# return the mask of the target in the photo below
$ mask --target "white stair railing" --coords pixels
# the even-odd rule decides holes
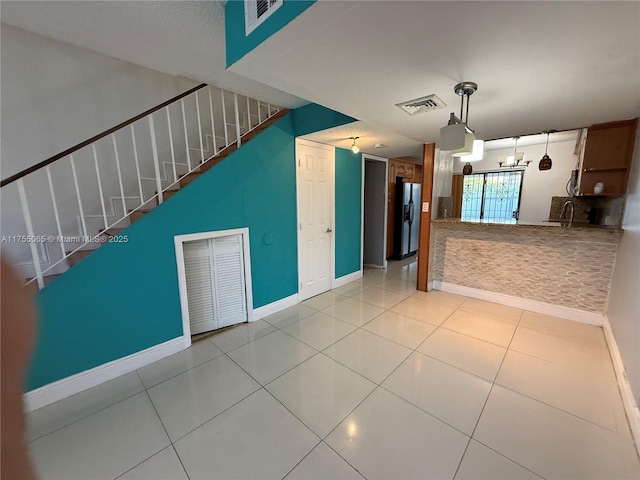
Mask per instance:
[[[255,99],[202,84],[101,134],[12,176],[2,180],[3,221],[2,246],[22,269],[27,281],[43,288],[51,276],[62,273],[68,268],[69,257],[81,250],[92,250],[109,240],[109,229],[127,227],[131,213],[147,210],[164,201],[166,190],[179,188],[181,179],[232,145],[241,146],[242,136],[258,127],[282,109]],[[144,185],[153,186],[153,192],[148,192]]]

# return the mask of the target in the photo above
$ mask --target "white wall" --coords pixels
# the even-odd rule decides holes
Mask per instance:
[[[195,81],[165,74],[7,25],[1,24],[1,175],[3,179],[100,133],[197,85]],[[88,147],[74,154],[80,193],[88,235],[96,235],[104,225],[92,150]],[[69,157],[58,161],[50,167],[63,235],[80,235],[80,214]],[[46,171],[40,170],[24,179],[35,235],[58,235]],[[107,213],[112,209],[111,198],[116,211],[122,214],[121,195],[112,138],[107,137],[96,144],[99,167]],[[137,207],[141,203],[134,198],[139,192],[131,132],[129,128],[115,134],[124,189],[128,210]],[[27,235],[26,227],[18,198],[17,183],[12,183],[1,190],[1,229],[3,235]],[[155,178],[149,124],[146,119],[134,124],[141,176]],[[169,107],[176,162],[186,163],[185,137],[180,103]],[[162,110],[154,115],[160,164],[171,161],[166,111]],[[28,244],[4,244],[3,249],[22,269],[25,276],[33,276],[32,259]],[[194,95],[184,99],[189,147],[199,149],[198,123]],[[199,99],[205,154],[207,149],[207,137],[212,131],[208,91],[200,90]],[[221,91],[211,88],[218,147],[224,142]],[[225,101],[230,142],[235,138],[233,95],[226,92]],[[61,244],[49,242],[38,247],[53,260],[43,268],[62,257]],[[143,183],[146,200],[157,190],[154,180]],[[247,125],[246,97],[240,97],[241,124]],[[189,154],[195,163],[201,153],[193,151]],[[252,115],[257,115],[257,103],[251,102]],[[73,249],[74,245],[63,245],[65,252]],[[65,264],[49,273],[64,271]]]
[[[627,192],[626,207],[623,223],[624,233],[619,247],[609,296],[608,317],[625,366],[626,371],[637,405],[640,405],[640,295],[640,234],[640,127],[636,133],[636,144]]]
[[[538,164],[545,151],[545,144],[518,147],[518,152],[525,152],[525,159],[533,161],[524,170],[519,222],[541,222],[548,219],[552,196],[567,196],[565,188],[570,176],[571,170],[577,168],[578,156],[574,155],[575,141],[549,143],[548,153],[553,162],[551,170],[543,171],[538,170]],[[499,169],[498,162],[506,160],[506,156],[513,154],[513,148],[485,150],[483,160],[471,162],[474,173],[503,170],[509,169]],[[463,164],[459,159],[455,159],[453,169],[454,174],[462,173]]]
[[[43,160],[146,110],[196,85],[194,81],[168,75],[29,32],[3,23],[1,30],[1,52],[2,178],[6,177]]]

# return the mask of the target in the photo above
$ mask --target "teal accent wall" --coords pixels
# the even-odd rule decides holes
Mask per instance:
[[[244,0],[229,0],[225,6],[226,63],[228,67],[236,62],[282,28],[316,2],[314,0],[284,0],[283,5],[247,36],[245,30]]]
[[[352,154],[351,150],[336,148],[335,153],[335,272],[336,278],[361,270],[361,242],[362,182],[362,154]]]
[[[174,236],[191,233],[249,227],[253,304],[257,308],[297,293],[298,279],[295,150],[296,125],[314,125],[320,130],[344,123],[349,117],[332,114],[321,107],[307,106],[286,115],[227,158],[122,232],[129,242],[106,244],[38,293],[35,298],[39,311],[39,327],[37,343],[25,387],[28,391],[173,339],[182,335],[182,324],[178,285]],[[360,179],[351,171],[356,167],[350,164],[336,171],[336,181],[346,190],[348,181],[358,182],[354,188],[359,191]],[[342,202],[350,199],[348,192],[337,199],[336,211],[343,212]],[[339,271],[344,271],[342,253]]]
[[[39,292],[37,298],[40,315],[38,340],[26,387],[30,390],[183,335],[174,240],[174,235],[245,227],[249,227],[253,299],[256,308],[297,293],[297,246],[295,168],[295,139],[291,122],[292,114],[288,114],[219,164],[124,231],[128,239],[126,244],[113,243],[105,245]],[[263,241],[266,234],[274,235],[269,246]]]
[[[310,103],[293,111],[293,125],[296,136],[301,136],[336,126],[347,124],[358,120],[354,118],[343,114],[314,103]]]

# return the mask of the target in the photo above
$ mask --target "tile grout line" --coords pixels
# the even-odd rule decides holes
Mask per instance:
[[[25,443],[28,445],[36,441],[46,437],[56,432],[72,425],[93,415],[103,411],[109,408],[133,397],[139,394],[143,393],[145,388],[141,381],[142,390],[127,396],[126,397],[114,402],[99,409],[82,417],[72,421],[53,430],[37,437]],[[71,396],[57,401],[64,401]],[[108,382],[104,382],[103,384],[96,385],[96,387],[102,385]],[[45,408],[49,405],[47,405],[41,408]],[[121,377],[116,377],[114,380]],[[38,410],[33,411],[37,412]],[[124,374],[123,376],[128,374]]]
[[[519,326],[524,311],[522,311],[515,328],[511,336],[509,343],[506,348],[504,355],[496,372],[494,379],[491,383],[491,386],[472,432],[464,452],[461,458],[453,478],[455,479],[461,466],[472,439],[480,443],[474,436],[488,402],[494,387],[496,384],[495,382],[504,363],[511,344]],[[512,459],[498,452],[496,452],[510,461],[543,478],[544,478],[531,470],[521,465]]]

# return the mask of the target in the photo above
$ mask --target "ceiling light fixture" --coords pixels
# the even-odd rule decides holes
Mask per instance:
[[[499,161],[498,163],[500,168],[507,167],[505,168],[528,167],[532,160],[525,160],[525,156],[524,152],[517,152],[517,147],[519,136],[513,137],[515,140],[514,152],[513,155],[508,155],[506,161],[507,162]]]
[[[548,155],[548,148],[549,138],[551,131],[542,132],[547,134],[547,136],[545,150],[545,154],[539,162],[539,170],[543,171],[544,170],[550,170],[552,167],[552,160]]]
[[[474,131],[468,126],[469,98],[478,88],[477,84],[473,82],[461,82],[454,87],[454,92],[461,97],[461,106],[459,119],[452,111],[448,124],[440,129],[440,149],[444,151],[450,151],[452,156],[458,157],[472,154],[475,137]],[[463,118],[464,104],[465,96],[466,98],[466,114]]]
[[[351,151],[355,154],[356,154],[360,152],[360,148],[355,143],[358,138],[359,140],[359,137],[355,136],[357,137],[350,137],[353,141],[353,143],[351,147]]]

